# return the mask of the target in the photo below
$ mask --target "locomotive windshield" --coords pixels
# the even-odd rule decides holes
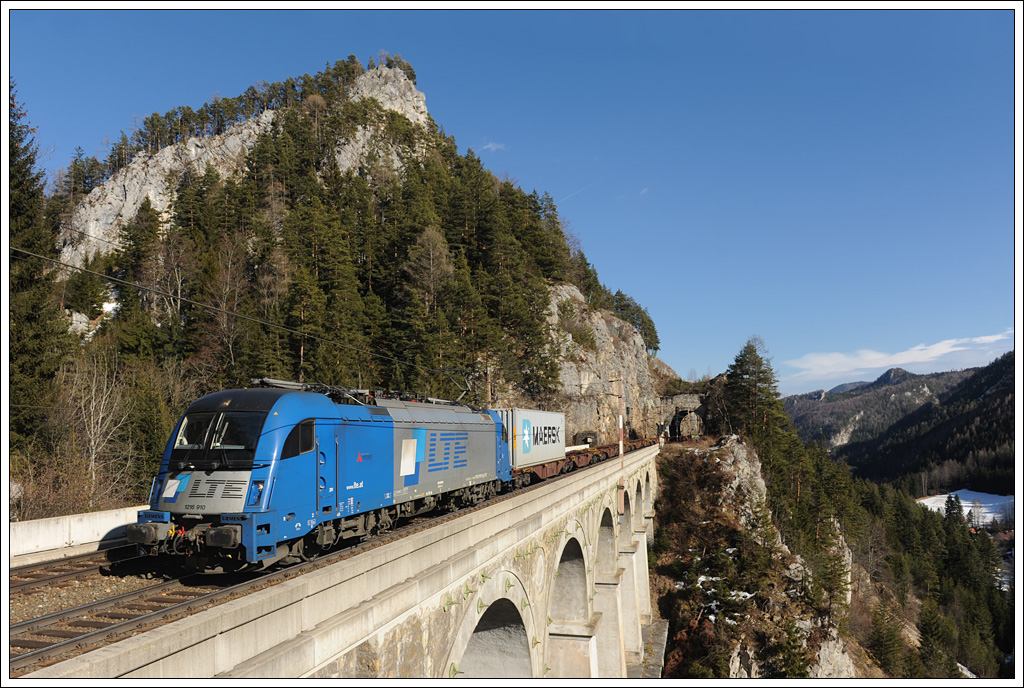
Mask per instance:
[[[252,467],[255,451],[267,413],[252,411],[232,411],[228,412],[200,412],[187,414],[182,422],[172,448],[171,467],[179,470],[190,466],[202,469],[246,469]]]

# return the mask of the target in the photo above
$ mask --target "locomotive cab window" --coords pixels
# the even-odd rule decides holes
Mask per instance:
[[[182,421],[179,432],[174,445],[174,449],[184,449],[188,450],[205,448],[205,438],[214,418],[215,413],[194,413],[186,416]]]
[[[282,460],[312,451],[315,445],[315,421],[311,418],[300,423],[291,431],[286,439],[282,453]]]
[[[205,470],[237,470],[251,468],[266,416],[266,412],[236,410],[220,412],[198,412],[187,414],[183,419],[173,443],[171,457],[172,465],[179,470],[188,466]]]

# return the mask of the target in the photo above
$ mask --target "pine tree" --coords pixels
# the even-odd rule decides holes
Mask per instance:
[[[920,636],[919,655],[928,677],[951,677],[946,674],[944,669],[949,663],[948,649],[954,647],[955,634],[954,630],[948,622],[944,620],[940,613],[937,605],[933,599],[925,599],[922,604],[918,626]]]
[[[319,340],[324,338],[325,333],[323,328],[327,299],[318,286],[314,274],[307,268],[303,267],[296,270],[289,300],[287,325],[300,333],[291,335],[291,343],[294,357],[297,361],[296,380],[301,381],[317,382],[316,375],[317,371],[312,360],[312,354],[317,348]]]
[[[774,419],[777,409],[772,408],[778,404],[778,396],[775,377],[769,361],[764,358],[765,347],[763,341],[758,337],[753,337],[748,340],[727,371],[726,404],[729,423],[735,431],[750,435],[759,451],[763,450],[763,444],[769,428],[770,415]]]
[[[900,628],[901,622],[898,612],[893,608],[891,604],[882,602],[876,609],[873,616],[873,629],[870,644],[871,651],[878,663],[890,676],[897,677],[902,673],[903,645]]]
[[[74,272],[67,280],[63,291],[64,295],[64,306],[73,312],[85,314],[90,320],[98,317],[102,311],[102,304],[107,300],[108,292],[108,280],[103,276],[106,272],[109,261],[108,255],[94,254],[85,261],[84,269]]]
[[[830,520],[825,526],[823,539],[818,548],[818,554],[815,558],[814,575],[814,585],[821,593],[823,617],[827,625],[834,625],[837,619],[842,618],[849,606],[845,598],[850,588],[849,575],[850,571],[843,556],[835,521]]]
[[[403,267],[403,271],[406,275],[408,285],[419,294],[428,313],[434,313],[437,309],[437,301],[442,289],[453,279],[454,268],[447,244],[442,234],[433,226],[428,226],[410,248],[408,261]]]
[[[117,261],[121,273],[119,277],[127,281],[136,282],[142,279],[145,275],[147,264],[152,259],[161,230],[160,216],[152,206],[150,199],[145,197],[133,220],[121,228],[121,248],[118,254]]]
[[[806,642],[804,635],[796,625],[793,619],[787,619],[783,628],[784,636],[776,649],[776,654],[770,664],[771,677],[796,678],[807,678],[810,662],[807,657]]]
[[[752,337],[738,354],[727,372],[724,394],[725,426],[735,432],[742,433],[753,445],[761,460],[766,483],[769,487],[769,505],[779,524],[784,537],[791,538],[790,544],[801,548],[800,538],[809,538],[813,543],[815,517],[813,495],[814,466],[812,456],[801,444],[777,392],[775,375],[765,354],[765,345],[759,337]]]
[[[46,258],[55,257],[55,237],[48,232],[44,219],[43,174],[37,170],[37,149],[25,109],[16,97],[15,83],[12,78],[9,87],[9,229],[11,253],[9,281],[10,304],[9,317],[10,347],[9,351],[10,435],[12,452],[22,451],[41,428],[57,371],[73,345],[67,331],[67,321],[57,304],[54,291],[54,274],[47,262],[30,254]]]

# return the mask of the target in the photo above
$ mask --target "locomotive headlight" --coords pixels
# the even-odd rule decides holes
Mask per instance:
[[[246,503],[249,506],[259,505],[264,487],[264,480],[255,480],[251,482]]]

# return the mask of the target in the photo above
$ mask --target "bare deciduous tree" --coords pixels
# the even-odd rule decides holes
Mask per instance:
[[[64,393],[54,408],[51,416],[60,449],[53,459],[84,467],[88,482],[88,508],[108,507],[127,486],[132,459],[131,443],[125,432],[132,409],[121,372],[121,367],[114,350],[101,346],[85,349],[73,362],[63,365],[58,375],[58,386]]]
[[[314,123],[314,136],[319,146],[320,140],[320,121],[323,114],[327,109],[327,104],[325,100],[321,95],[315,93],[305,97],[304,105],[308,113],[312,116]]]
[[[181,299],[186,298],[189,282],[195,278],[197,261],[195,244],[182,232],[169,232],[162,243],[159,253],[151,264],[152,270],[152,282],[163,292],[171,296],[161,295],[162,309],[169,320],[180,320],[183,303]]]
[[[255,272],[255,284],[256,302],[263,317],[268,317],[276,307],[280,305],[286,295],[291,282],[290,267],[286,254],[280,246],[276,245],[269,250],[263,263],[257,266]]]
[[[215,337],[221,346],[227,353],[232,370],[235,365],[235,345],[241,334],[244,326],[242,321],[231,314],[239,311],[248,283],[245,277],[248,257],[243,236],[225,239],[218,254],[218,271],[213,283],[212,305],[219,309],[215,316],[216,331]]]

